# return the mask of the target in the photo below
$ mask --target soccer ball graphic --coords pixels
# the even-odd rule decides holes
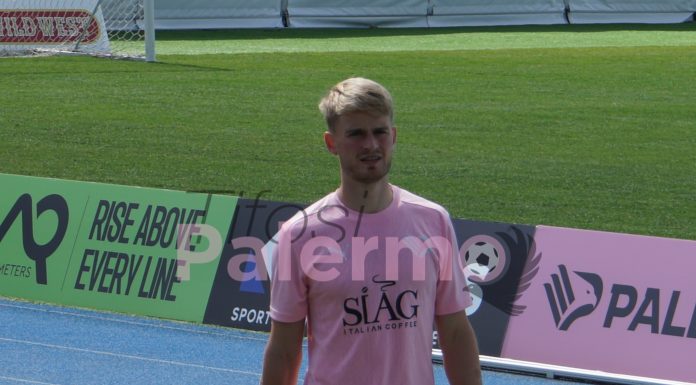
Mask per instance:
[[[473,275],[484,280],[487,275],[495,270],[498,265],[500,258],[499,251],[490,242],[481,241],[473,244],[467,249],[464,257],[467,270]]]
[[[483,300],[483,291],[481,287],[477,284],[469,282],[468,287],[470,296],[472,303],[469,307],[466,308],[466,313],[469,317],[476,312],[479,308]]]

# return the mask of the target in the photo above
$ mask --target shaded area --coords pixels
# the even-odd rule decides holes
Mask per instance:
[[[240,40],[295,39],[326,39],[368,37],[421,36],[435,36],[468,33],[515,33],[519,32],[532,33],[568,32],[579,33],[611,32],[620,31],[650,31],[696,32],[696,23],[684,23],[680,24],[613,24],[571,25],[537,25],[515,26],[465,27],[430,28],[376,28],[354,29],[297,29],[293,28],[275,29],[231,29],[209,30],[157,30],[157,41],[197,41],[229,39]]]

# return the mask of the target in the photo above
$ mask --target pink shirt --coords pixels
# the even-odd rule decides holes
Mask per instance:
[[[449,216],[444,208],[393,185],[393,202],[379,213],[367,214],[348,209],[340,201],[336,193],[331,193],[284,223],[277,237],[278,245],[272,253],[271,318],[281,322],[295,322],[306,318],[308,323],[309,364],[305,379],[305,385],[381,385],[385,384],[416,385],[434,384],[431,354],[434,317],[464,310],[471,302],[459,260],[458,248]]]

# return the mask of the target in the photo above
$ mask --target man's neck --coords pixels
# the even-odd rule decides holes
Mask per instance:
[[[388,182],[387,178],[371,184],[353,183],[347,183],[343,180],[338,190],[338,195],[341,202],[349,208],[355,211],[360,211],[366,213],[376,213],[385,209],[390,205],[393,199],[393,194],[392,189]]]

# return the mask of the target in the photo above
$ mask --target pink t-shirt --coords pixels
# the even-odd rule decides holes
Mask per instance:
[[[309,363],[304,384],[309,385],[366,385],[401,384],[426,385],[434,383],[431,357],[432,335],[435,315],[451,314],[465,309],[471,302],[461,267],[455,236],[448,213],[440,206],[392,185],[393,200],[390,206],[378,213],[368,214],[346,208],[340,201],[335,191],[284,223],[277,237],[278,245],[272,253],[271,318],[281,322],[295,322],[307,318],[308,326]]]

